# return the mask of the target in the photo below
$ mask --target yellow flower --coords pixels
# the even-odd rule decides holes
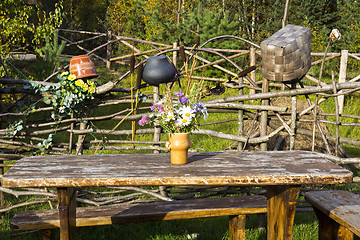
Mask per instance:
[[[88,91],[89,86],[87,85],[89,84],[84,83],[82,87],[82,88],[85,92]]]
[[[82,88],[84,84],[85,84],[83,80],[79,79],[75,82],[76,87],[77,86],[78,86]]]
[[[68,75],[69,73],[70,72],[66,71],[62,73],[61,73],[60,77],[63,77],[64,75]]]
[[[73,81],[77,78],[76,77],[75,75],[71,73],[68,77],[67,79],[71,81]]]
[[[89,87],[88,88],[88,92],[92,94],[95,93],[96,89],[96,87],[94,83],[94,82],[88,80],[87,83]]]
[[[88,90],[90,94],[91,92],[91,94],[95,93],[96,90],[95,86],[90,86]]]

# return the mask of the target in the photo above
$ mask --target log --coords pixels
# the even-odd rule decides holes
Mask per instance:
[[[300,89],[296,89],[287,91],[281,91],[275,92],[261,93],[250,95],[236,96],[232,96],[219,99],[210,100],[203,103],[222,103],[240,101],[254,100],[278,97],[290,96],[301,95],[312,94],[321,92],[325,92],[332,91],[333,89],[332,85],[325,85],[327,86],[312,87]],[[356,82],[347,82],[343,83],[339,83],[335,85],[338,90],[343,89],[352,89],[360,87],[360,83]]]

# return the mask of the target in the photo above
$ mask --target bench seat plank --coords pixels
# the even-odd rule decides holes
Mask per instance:
[[[305,194],[306,200],[310,203],[316,208],[334,220],[339,224],[343,226],[355,234],[360,236],[360,197],[357,195],[348,191],[340,190],[331,190],[327,191],[317,191],[309,192]]]
[[[266,197],[257,195],[255,196],[247,196],[218,198],[196,199],[167,202],[158,202],[143,204],[118,204],[106,206],[88,207],[78,207],[76,210],[76,227],[89,226],[117,224],[135,222],[170,220],[222,216],[242,215],[260,213],[266,213],[267,209]],[[59,228],[58,209],[51,209],[49,210],[26,211],[16,213],[12,219],[10,225],[12,230],[28,230]]]

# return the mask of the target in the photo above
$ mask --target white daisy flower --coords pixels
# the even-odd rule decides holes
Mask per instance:
[[[191,118],[180,118],[179,120],[178,118],[177,124],[180,126],[188,126],[191,122]]]
[[[190,119],[196,116],[195,115],[195,114],[192,108],[188,106],[185,106],[179,109],[180,110],[180,114],[184,117],[182,118],[190,118]]]
[[[166,121],[176,120],[175,119],[175,117],[173,112],[168,112],[166,117]]]

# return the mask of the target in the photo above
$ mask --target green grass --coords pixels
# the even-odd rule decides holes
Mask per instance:
[[[228,217],[215,217],[211,218],[207,218],[184,220],[163,221],[158,222],[133,223],[107,226],[87,227],[77,228],[77,239],[98,240],[113,240],[117,239],[126,240],[186,240],[190,239],[205,240],[211,240],[228,239]],[[317,221],[313,213],[297,213],[295,217],[294,234],[294,240],[313,240],[317,239]],[[248,240],[266,240],[266,230],[263,228],[258,228],[259,224],[256,215],[252,215],[247,219],[246,230],[246,235]],[[37,232],[18,235],[9,231],[1,231],[0,239],[7,240],[23,240],[40,239],[41,233]],[[56,231],[56,239],[58,239],[58,231]]]

